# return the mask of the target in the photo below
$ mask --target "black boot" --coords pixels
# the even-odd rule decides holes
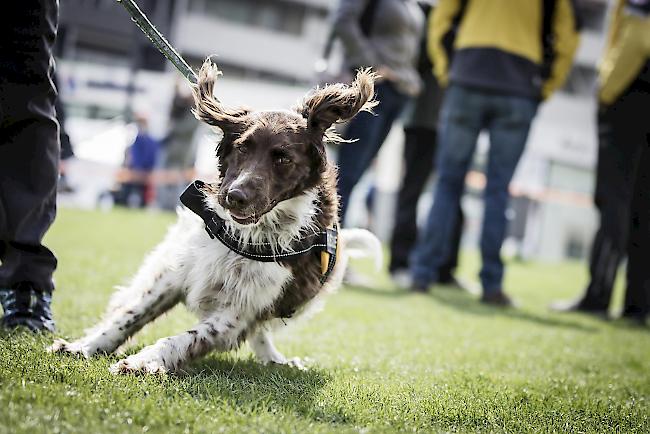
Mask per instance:
[[[549,305],[550,310],[557,312],[578,312],[593,315],[601,318],[606,319],[608,311],[607,307],[597,306],[594,304],[587,302],[583,296],[575,300],[563,301],[558,301],[554,302]]]
[[[34,332],[45,331],[54,332],[55,326],[50,306],[51,302],[51,293],[38,290],[31,282],[22,282],[12,286],[10,289],[0,289],[0,299],[4,312],[4,316],[2,319],[2,326],[11,329],[23,326]]]

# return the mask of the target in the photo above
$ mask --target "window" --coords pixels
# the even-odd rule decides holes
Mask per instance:
[[[218,65],[224,76],[230,79],[234,79],[255,80],[293,85],[299,85],[312,84],[302,82],[295,77],[274,72],[251,68],[226,62],[219,59]],[[204,58],[200,58],[184,54],[187,62],[195,71],[199,70],[203,62]]]
[[[131,66],[131,60],[128,52],[121,51],[89,44],[80,43],[76,47],[71,58],[73,60],[83,62],[93,63],[116,66]]]
[[[307,11],[306,5],[282,0],[191,0],[189,10],[194,13],[211,15],[229,21],[295,35],[302,35],[303,25]]]

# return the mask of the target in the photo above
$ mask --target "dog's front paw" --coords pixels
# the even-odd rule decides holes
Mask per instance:
[[[303,360],[298,357],[294,357],[286,361],[286,365],[297,369],[301,371],[305,371],[308,369],[307,368],[304,363]]]
[[[307,369],[304,363],[299,357],[295,357],[288,359],[282,355],[278,353],[279,354],[274,354],[260,361],[265,365],[271,364],[280,365],[284,365],[292,367],[302,371],[306,371]]]
[[[73,342],[67,342],[66,340],[58,338],[46,350],[52,353],[63,353],[70,354],[81,355],[86,358],[88,358],[92,356],[94,352],[88,344],[82,339],[77,340]]]
[[[110,368],[110,372],[114,374],[163,374],[168,373],[169,369],[161,358],[152,352],[148,352],[144,354],[141,352],[121,360],[114,364]]]

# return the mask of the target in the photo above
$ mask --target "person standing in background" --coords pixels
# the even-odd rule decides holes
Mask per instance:
[[[420,37],[423,30],[424,18],[418,4],[413,0],[341,0],[334,14],[334,32],[341,40],[344,52],[344,68],[351,71],[364,67],[370,67],[382,77],[376,82],[375,91],[379,104],[374,110],[375,114],[362,111],[349,123],[342,137],[355,142],[341,144],[338,153],[340,207],[341,221],[345,220],[352,191],[377,154],[387,135],[409,99],[420,92],[421,85],[416,66]]]
[[[178,82],[170,113],[170,125],[169,132],[162,143],[159,167],[166,174],[161,184],[157,186],[156,202],[161,209],[174,210],[180,204],[179,197],[186,186],[188,172],[193,170],[196,158],[197,144],[195,133],[199,124],[192,112],[194,101],[190,93],[183,94]]]
[[[137,128],[137,134],[133,142],[126,150],[124,166],[127,170],[125,171],[127,179],[123,183],[120,190],[118,203],[123,203],[129,207],[144,207],[149,204],[153,187],[152,182],[151,175],[157,161],[161,146],[160,141],[153,137],[149,132],[147,115],[142,114],[136,114],[135,121]]]
[[[433,171],[437,145],[437,133],[438,113],[443,97],[443,91],[439,86],[433,72],[433,66],[428,55],[426,32],[422,33],[417,69],[423,84],[422,92],[414,99],[409,102],[404,114],[404,172],[397,198],[395,220],[391,237],[389,271],[394,282],[401,287],[410,287],[409,258],[417,237],[417,211],[418,201]],[[443,284],[462,287],[453,274],[457,265],[464,218],[459,202],[457,221],[452,241],[452,247],[449,258],[441,265],[438,275],[438,282]],[[430,19],[432,6],[428,3],[421,4],[424,15]]]
[[[465,180],[476,146],[477,138],[482,130],[488,130],[490,141],[484,196],[485,208],[480,244],[483,263],[480,276],[483,289],[481,302],[510,307],[511,301],[503,290],[504,267],[500,255],[507,224],[505,213],[509,198],[508,187],[525,146],[531,123],[535,116],[540,101],[549,97],[564,81],[569,71],[578,42],[578,24],[572,0],[439,0],[429,27],[429,47],[436,77],[442,86],[448,86],[441,112],[437,166],[438,179],[432,208],[411,259],[412,290],[425,291],[437,280],[440,267],[450,254],[452,234],[457,222],[458,207],[464,190]],[[446,50],[445,46],[453,46],[453,56]]]
[[[58,169],[60,155],[59,126],[56,119],[55,104],[57,92],[54,82],[54,60],[52,52],[58,25],[58,0],[25,0],[22,4],[4,8],[0,56],[0,293],[0,299],[4,312],[1,325],[11,329],[21,326],[33,331],[54,331],[55,327],[50,305],[54,286],[52,276],[57,264],[56,256],[42,244],[43,237],[55,218]]]
[[[627,288],[623,312],[623,316],[644,323],[650,308],[650,272],[648,268],[649,249],[648,242],[650,219],[648,213],[650,160],[649,151],[650,140],[650,0],[618,0],[612,12],[607,45],[599,70],[598,119],[599,143],[596,179],[595,204],[600,214],[600,225],[594,239],[589,266],[590,281],[583,295],[575,301],[553,303],[550,308],[559,311],[577,311],[605,317],[608,312],[617,269],[628,252]]]

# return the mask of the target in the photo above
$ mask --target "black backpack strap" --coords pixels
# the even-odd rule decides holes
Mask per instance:
[[[378,6],[381,0],[369,0],[360,18],[360,25],[362,33],[366,37],[370,36],[374,22]]]
[[[543,17],[541,41],[542,41],[543,56],[541,72],[542,79],[545,80],[549,78],[552,71],[552,67],[555,57],[554,45],[555,39],[553,32],[553,23],[554,23],[557,0],[543,0]]]
[[[442,45],[446,53],[449,67],[450,67],[453,58],[454,52],[454,45],[460,24],[465,14],[467,8],[467,4],[469,0],[461,0],[459,9],[455,16],[453,17],[452,24],[447,32],[443,35],[442,40]]]

